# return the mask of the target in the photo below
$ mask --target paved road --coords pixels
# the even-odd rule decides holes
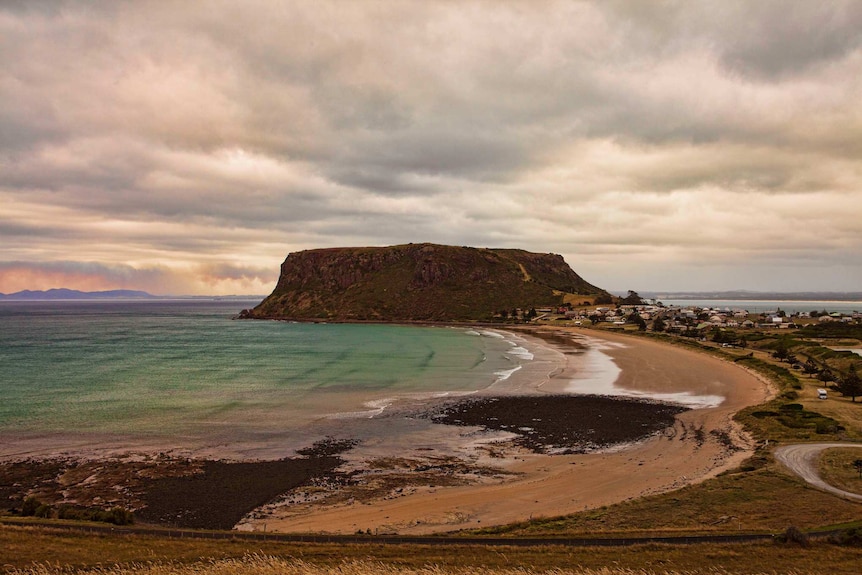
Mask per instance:
[[[862,495],[845,491],[828,484],[820,478],[818,471],[818,458],[821,452],[830,448],[837,448],[856,447],[862,449],[862,444],[834,443],[819,443],[817,444],[796,444],[779,447],[775,452],[776,459],[793,472],[810,484],[821,489],[851,500],[862,502]],[[859,455],[862,456],[862,450]]]

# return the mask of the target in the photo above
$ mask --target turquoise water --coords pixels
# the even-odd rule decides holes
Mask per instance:
[[[513,343],[499,337],[482,337],[465,329],[380,325],[309,324],[263,321],[233,321],[233,314],[258,302],[179,301],[81,302],[0,303],[0,433],[105,433],[143,435],[206,434],[208,428],[257,430],[284,429],[335,414],[371,410],[398,396],[474,391],[490,386],[506,371],[518,366]]]

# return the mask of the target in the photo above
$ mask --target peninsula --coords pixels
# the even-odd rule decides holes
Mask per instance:
[[[456,321],[487,320],[516,309],[573,304],[593,303],[599,298],[611,298],[606,291],[590,284],[573,271],[560,255],[533,253],[521,250],[460,247],[424,243],[382,247],[337,248],[309,250],[290,254],[281,266],[280,278],[273,292],[252,310],[244,310],[240,317],[251,318],[352,321]]]

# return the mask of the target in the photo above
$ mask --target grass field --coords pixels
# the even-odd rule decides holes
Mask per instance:
[[[400,573],[423,575],[451,574],[528,575],[533,573],[578,574],[701,573],[718,574],[791,573],[858,574],[858,565],[862,564],[862,548],[839,546],[824,542],[815,542],[808,546],[789,544],[749,544],[647,545],[608,548],[602,547],[571,548],[552,546],[531,548],[470,546],[440,547],[401,545],[396,546],[354,545],[288,544],[260,542],[184,540],[137,536],[119,536],[107,537],[28,528],[1,526],[0,531],[0,564],[6,572],[24,575],[49,575],[73,572],[83,575],[164,575],[200,573],[240,575],[250,574],[369,575]]]
[[[853,465],[854,461],[862,459],[862,448],[837,448],[826,450],[821,456],[819,472],[822,478],[831,485],[852,493],[862,494],[862,477],[857,469]]]

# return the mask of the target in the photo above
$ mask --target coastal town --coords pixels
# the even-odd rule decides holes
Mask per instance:
[[[741,305],[729,307],[686,305],[666,305],[656,300],[645,300],[638,304],[622,304],[605,306],[540,308],[526,312],[527,317],[531,316],[534,322],[548,321],[569,322],[575,325],[595,325],[603,323],[619,326],[634,324],[651,331],[695,335],[717,328],[748,329],[795,329],[811,325],[835,322],[847,324],[862,323],[862,311],[838,312],[826,310],[797,311],[789,313],[778,307],[771,310],[755,311],[747,309]]]

